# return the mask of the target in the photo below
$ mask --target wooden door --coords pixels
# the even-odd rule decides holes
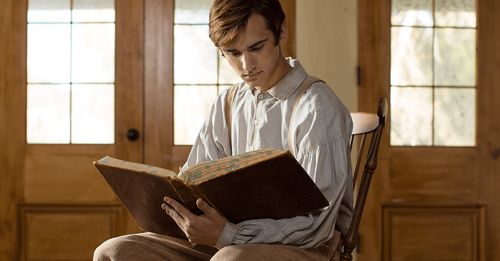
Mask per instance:
[[[150,164],[175,170],[184,163],[191,146],[174,145],[173,130],[173,28],[174,0],[115,1],[116,20],[115,53],[115,143],[111,145],[42,145],[26,144],[26,116],[27,94],[26,87],[27,1],[4,0],[0,4],[0,92],[0,260],[87,260],[91,258],[93,249],[102,241],[114,235],[138,231],[137,227],[128,216],[105,183],[92,166],[92,162],[105,155],[112,155],[123,159]],[[282,0],[286,12],[290,35],[294,36],[294,0]],[[130,128],[136,128],[140,134],[139,140],[132,142],[125,137]],[[289,42],[284,48],[288,55],[294,55],[295,41],[291,36]]]
[[[471,147],[398,147],[389,145],[391,123],[387,127],[381,148],[380,163],[374,177],[360,231],[360,242],[358,252],[358,260],[500,260],[500,255],[500,203],[496,189],[500,183],[499,137],[500,119],[495,113],[499,111],[500,89],[500,55],[497,50],[500,45],[500,32],[497,27],[499,23],[500,2],[492,0],[477,0],[476,109],[476,145]],[[360,110],[373,110],[378,96],[390,97],[391,45],[391,0],[362,0],[358,3],[359,35],[359,60],[361,71],[361,83],[359,89],[359,98]]]
[[[1,167],[0,224],[1,229],[0,244],[0,260],[90,260],[94,249],[104,240],[127,231],[136,230],[135,225],[128,218],[119,202],[95,169],[92,162],[106,155],[139,162],[143,162],[143,41],[143,1],[121,0],[115,2],[115,20],[114,135],[114,142],[99,145],[85,144],[28,144],[26,136],[27,78],[27,1],[8,0],[0,2],[1,18],[0,79],[0,120]],[[134,141],[127,139],[127,131],[133,128],[139,131],[139,139]]]

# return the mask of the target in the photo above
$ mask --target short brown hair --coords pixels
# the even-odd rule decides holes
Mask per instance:
[[[273,33],[276,45],[278,44],[281,33],[281,26],[285,20],[285,15],[280,3],[279,0],[214,0],[210,9],[209,26],[209,36],[216,47],[224,46],[235,40],[246,25],[251,14],[256,13],[264,17],[266,21],[268,29]]]

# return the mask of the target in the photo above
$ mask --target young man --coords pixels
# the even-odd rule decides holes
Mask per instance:
[[[212,106],[210,113],[197,138],[184,168],[197,163],[267,147],[289,149],[329,200],[331,204],[317,213],[278,220],[268,219],[249,220],[236,224],[228,222],[223,216],[201,199],[196,204],[205,214],[197,216],[172,199],[166,198],[162,207],[169,216],[173,218],[189,239],[190,243],[179,239],[148,233],[123,236],[106,241],[95,251],[94,260],[183,260],[208,259],[213,255],[212,260],[328,260],[336,249],[331,249],[335,228],[346,233],[352,214],[352,185],[349,148],[352,125],[349,112],[329,87],[323,81],[312,81],[298,61],[283,56],[281,46],[287,39],[287,31],[284,21],[285,16],[278,0],[214,0],[210,13],[210,37],[236,72],[241,76],[243,82],[236,86],[234,92],[223,92]],[[210,249],[200,247],[200,245],[215,247]]]

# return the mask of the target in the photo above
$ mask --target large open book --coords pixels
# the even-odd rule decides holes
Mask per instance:
[[[327,206],[328,202],[322,193],[290,152],[272,149],[262,149],[213,161],[196,164],[179,174],[169,170],[147,165],[120,160],[110,157],[105,157],[94,164],[116,194],[143,230],[163,234],[180,237],[184,236],[173,220],[161,209],[164,196],[168,196],[178,201],[196,214],[201,214],[195,203],[197,198],[202,198],[215,208],[231,222],[236,223],[250,219],[270,218],[277,219],[303,215]]]

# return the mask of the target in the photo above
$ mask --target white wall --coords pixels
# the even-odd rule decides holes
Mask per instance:
[[[328,83],[340,98],[351,111],[357,111],[357,93],[356,78],[357,52],[357,12],[355,0],[296,0],[296,37],[297,57],[308,73],[324,80]]]

